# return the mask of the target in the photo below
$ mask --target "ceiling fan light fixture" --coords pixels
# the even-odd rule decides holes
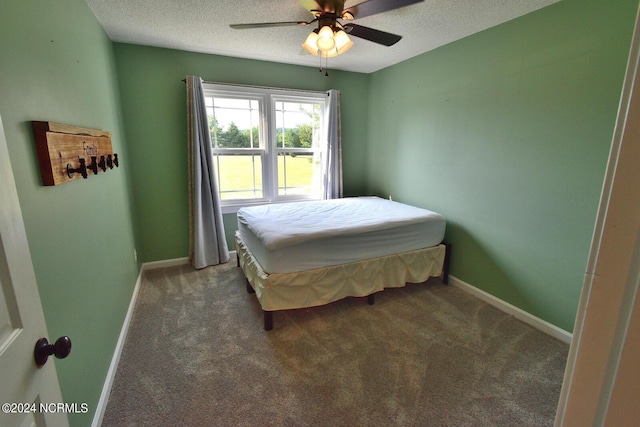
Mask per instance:
[[[323,57],[334,57],[343,53],[350,49],[353,45],[353,43],[344,30],[338,30],[335,34],[329,26],[326,26],[322,29],[329,29],[324,31],[325,49],[321,48],[321,41],[322,28],[320,31],[317,29],[311,32],[307,37],[305,41],[302,45],[304,49],[315,56],[319,54]],[[330,46],[333,43],[333,48],[326,49],[326,46]],[[330,37],[331,41],[325,40]]]
[[[345,52],[350,49],[353,45],[353,43],[345,31],[339,30],[334,34],[334,38],[336,46],[337,55],[341,54]]]
[[[326,58],[330,58],[338,56],[339,53],[338,53],[336,49],[332,49],[332,50],[325,52],[320,51],[321,57]]]
[[[329,26],[325,26],[320,29],[318,34],[317,43],[318,49],[323,52],[328,52],[332,50],[336,47],[336,42],[334,36],[333,29]]]
[[[302,47],[310,53],[317,57],[318,54],[318,43],[317,45],[318,35],[317,30],[315,30],[311,32],[302,45]]]

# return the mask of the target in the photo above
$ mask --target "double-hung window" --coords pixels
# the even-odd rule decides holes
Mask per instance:
[[[223,212],[233,212],[240,207],[255,204],[272,203],[288,201],[321,199],[322,194],[321,166],[327,138],[323,135],[324,129],[326,92],[303,92],[265,88],[244,87],[204,83],[204,90],[219,191]]]

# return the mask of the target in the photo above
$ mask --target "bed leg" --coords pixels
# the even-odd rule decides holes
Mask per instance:
[[[269,331],[273,329],[273,312],[269,311],[264,311],[263,309],[264,319],[264,329],[265,331]]]
[[[371,294],[367,296],[367,300],[369,305],[374,305],[375,301],[375,294]]]
[[[445,257],[444,261],[442,274],[441,279],[444,284],[448,284],[449,282],[449,275],[450,265],[451,259],[452,245],[448,243],[444,243],[445,247]]]
[[[247,281],[246,285],[246,289],[249,294],[251,294],[255,293],[255,291],[249,282]]]

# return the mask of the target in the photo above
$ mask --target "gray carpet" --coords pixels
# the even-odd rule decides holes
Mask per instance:
[[[569,346],[536,330],[455,287],[442,285],[437,279],[377,293],[375,305],[369,306],[364,298],[350,298],[322,307],[274,313],[274,330],[263,331],[262,313],[255,296],[246,292],[244,275],[234,262],[197,271],[188,265],[150,271],[145,274],[102,426],[532,426],[552,426]]]

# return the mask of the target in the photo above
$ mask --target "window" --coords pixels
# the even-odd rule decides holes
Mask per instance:
[[[300,92],[285,90],[238,87],[226,85],[204,84],[205,98],[220,196],[224,212],[233,212],[243,205],[299,200],[320,199],[322,194],[321,162],[327,139],[323,136],[326,93]]]

